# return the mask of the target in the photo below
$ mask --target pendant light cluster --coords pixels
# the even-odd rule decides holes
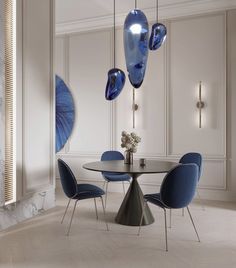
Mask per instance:
[[[130,11],[125,20],[123,38],[124,36],[124,45],[126,65],[128,73],[129,80],[134,88],[139,88],[142,84],[145,74],[148,56],[148,50],[157,50],[165,42],[167,31],[166,26],[158,22],[158,0],[156,2],[156,23],[152,27],[150,38],[149,37],[149,27],[147,19],[145,15],[141,10],[137,9],[137,0],[135,0],[135,8],[131,11]],[[114,23],[113,27],[114,45],[114,68],[108,72],[108,79],[107,83],[105,96],[107,100],[114,100],[121,92],[124,86],[125,82],[125,75],[123,71],[115,67],[115,49],[116,51],[115,42],[115,0],[114,1]]]

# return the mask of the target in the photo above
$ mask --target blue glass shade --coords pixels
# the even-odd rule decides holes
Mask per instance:
[[[108,75],[108,79],[106,87],[105,96],[106,99],[109,100],[114,100],[121,92],[124,86],[125,82],[125,73],[121,70],[117,68],[112,68],[114,69],[109,70]]]
[[[56,75],[56,152],[60,151],[64,146],[68,139],[71,134],[73,127],[75,119],[75,111],[73,98],[71,94],[69,89],[65,83],[60,77]]]
[[[152,50],[156,50],[164,43],[166,38],[167,31],[166,26],[160,23],[156,23],[152,26],[152,30],[151,35],[149,41],[149,49]]]
[[[144,13],[140,10],[134,8],[127,16],[125,20],[124,27],[124,45],[126,64],[130,82],[135,88],[139,88],[143,81],[145,73],[148,56],[148,36],[149,32],[148,23],[147,19]]]

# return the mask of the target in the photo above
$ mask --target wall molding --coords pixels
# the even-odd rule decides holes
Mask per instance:
[[[109,132],[108,136],[109,136],[108,146],[111,150],[115,148],[115,144],[114,146],[115,140],[115,106],[114,102],[110,102],[107,108],[107,113],[109,120],[108,124]],[[73,37],[77,35],[81,35],[79,33],[76,33],[72,34],[68,34],[64,36],[65,55],[65,71],[66,81],[70,86],[70,75],[69,77],[70,69],[70,50],[69,52],[70,41],[71,37]],[[101,156],[102,152],[84,151],[79,151],[71,149],[72,148],[71,143],[71,138],[70,136],[65,146],[65,154],[68,155],[75,155],[81,157],[94,157]],[[105,31],[109,34],[110,52],[110,64],[109,68],[112,68],[113,64],[113,32],[110,28]],[[75,93],[72,90],[73,98]],[[88,33],[82,33],[86,35]],[[97,32],[99,31],[98,29]]]
[[[222,161],[227,159],[227,148],[226,143],[227,129],[226,120],[227,122],[226,109],[226,99],[227,85],[226,76],[227,68],[226,69],[227,42],[227,13],[224,11],[220,12],[217,12],[209,14],[208,17],[221,16],[224,30],[224,34],[222,42],[223,42],[223,47],[224,61],[222,67],[222,71],[223,75],[222,84],[223,89],[222,98],[222,105],[224,113],[223,117],[222,140],[223,151],[217,154],[203,154],[204,159],[209,160],[213,160],[217,161],[222,160]],[[172,144],[171,135],[172,131],[171,120],[170,110],[171,106],[170,102],[171,90],[171,73],[170,69],[171,63],[171,53],[170,49],[172,42],[171,38],[169,37],[166,50],[167,50],[166,58],[167,62],[167,88],[166,92],[167,96],[167,124],[168,128],[167,135],[167,157],[174,158],[178,158],[182,156],[182,154],[178,152],[174,152],[172,148],[171,150]],[[175,20],[171,20],[166,23],[170,35],[171,29],[171,24],[175,22]],[[206,14],[202,14],[197,17],[199,18],[208,16]],[[186,18],[181,18],[177,21],[185,21]],[[193,16],[192,19],[196,19],[196,16]],[[226,175],[224,179],[226,184]],[[192,20],[188,17],[187,20]]]
[[[178,161],[182,155],[183,154],[175,155],[168,155],[150,154],[143,154],[135,153],[134,155],[135,159],[143,158],[144,157],[151,160],[153,159],[154,161],[155,159],[162,160],[160,159],[167,160]],[[62,153],[57,153],[57,157],[66,157],[73,158],[77,157],[86,158],[100,158],[102,152],[89,152],[83,153],[75,152],[71,153],[61,152]],[[203,156],[204,160],[211,161],[226,161],[226,158],[224,157],[210,156],[206,155],[208,156]]]
[[[219,184],[215,184],[210,185],[200,182],[199,189],[212,190],[217,190],[226,191],[227,189],[227,159],[211,158],[204,157],[203,161],[206,165],[209,163],[213,163],[217,165],[221,165],[223,169],[223,175],[222,179]],[[97,152],[93,154],[88,153],[86,154],[66,154],[68,153],[57,154],[57,158],[61,158],[69,160],[72,159],[81,159],[82,161],[85,159],[90,159],[86,161],[99,161],[101,156],[101,152]],[[144,158],[152,160],[169,161],[178,162],[181,156],[165,156],[147,155],[135,154],[135,159]],[[94,174],[94,179],[93,179],[86,177],[82,176],[84,177],[79,178],[79,180],[84,180],[88,182],[96,182],[100,183],[104,180],[100,180],[96,178],[96,174]],[[159,186],[162,184],[158,182],[156,183],[151,182],[151,183],[141,181],[140,185],[153,187],[151,186]]]
[[[176,18],[185,16],[198,15],[200,14],[228,10],[236,8],[236,2],[229,0],[211,0],[187,1],[187,2],[183,0],[179,3],[163,5],[159,7],[159,17],[163,20],[172,18]],[[113,22],[113,18],[111,14],[106,16],[102,16],[81,20],[77,20],[65,22],[61,22],[56,23],[56,34],[58,35],[71,33],[88,31],[98,29],[110,28]],[[143,10],[150,21],[155,20],[155,8],[148,8]],[[127,13],[123,13],[121,14],[117,14],[116,19],[116,25],[118,26],[123,25]]]
[[[144,158],[158,160],[162,160],[178,162],[182,155],[178,152],[171,152],[170,143],[170,135],[171,131],[170,126],[170,105],[169,101],[171,92],[169,91],[170,85],[169,69],[170,61],[169,47],[165,46],[164,49],[165,58],[164,63],[164,74],[165,78],[164,81],[165,105],[164,109],[165,123],[164,129],[165,133],[164,138],[165,147],[163,153],[161,154],[157,152],[143,153],[136,153],[134,158]],[[216,179],[214,174],[218,175],[216,172],[212,174],[209,181],[208,179],[209,171],[206,172],[206,181],[202,180],[200,183],[199,188],[203,191],[215,193],[214,192],[222,191],[227,196],[227,170],[226,145],[223,154],[213,155],[203,155],[204,162],[206,162],[206,167],[209,163],[209,168],[213,170],[213,172],[216,167],[219,174]],[[89,182],[100,183],[104,182],[98,178],[97,174],[86,174],[79,165],[84,163],[84,161],[88,162],[97,161],[100,159],[102,152],[94,151],[81,152],[72,150],[57,153],[57,158],[61,157],[70,163],[70,160],[79,180],[83,179]],[[117,125],[115,124],[115,120],[117,112],[116,102],[115,101],[110,109],[111,117],[109,139],[111,145],[111,149],[120,149],[116,135],[119,135],[116,130]],[[148,187],[160,186],[160,181],[155,183],[141,181],[140,185],[149,189]],[[79,33],[70,32],[63,36],[58,36],[58,38],[68,38]],[[225,146],[226,140],[226,119],[224,125],[224,136],[222,137]],[[226,16],[226,12],[218,12],[209,14],[210,16],[221,15]],[[116,185],[110,190],[115,192],[123,189],[118,187],[116,191]],[[194,17],[198,17],[207,16],[206,11],[202,14]],[[171,22],[166,21],[167,28],[169,28]],[[93,31],[101,31],[101,29],[96,29]],[[75,166],[75,159],[79,159],[78,160]],[[225,94],[224,96],[224,108],[225,106]],[[187,19],[185,18],[181,18],[177,20]],[[203,1],[206,2],[213,2],[211,1]],[[111,41],[111,46],[113,45]]]

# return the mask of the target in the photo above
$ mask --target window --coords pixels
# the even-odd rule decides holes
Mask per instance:
[[[16,72],[16,60],[15,62],[16,55],[15,50],[16,44],[16,40],[15,13],[15,0],[5,0],[5,30],[4,28],[5,36],[5,171],[4,190],[5,204],[12,202],[16,200],[15,188],[16,166],[15,152],[14,148],[16,148],[15,140],[15,134],[16,102],[15,98]]]

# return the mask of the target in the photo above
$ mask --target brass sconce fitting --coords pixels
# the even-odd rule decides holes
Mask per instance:
[[[202,128],[202,109],[204,108],[205,104],[202,100],[202,83],[200,80],[199,85],[199,99],[196,105],[199,110],[199,128]]]
[[[133,110],[136,111],[138,110],[138,104],[133,104]]]

